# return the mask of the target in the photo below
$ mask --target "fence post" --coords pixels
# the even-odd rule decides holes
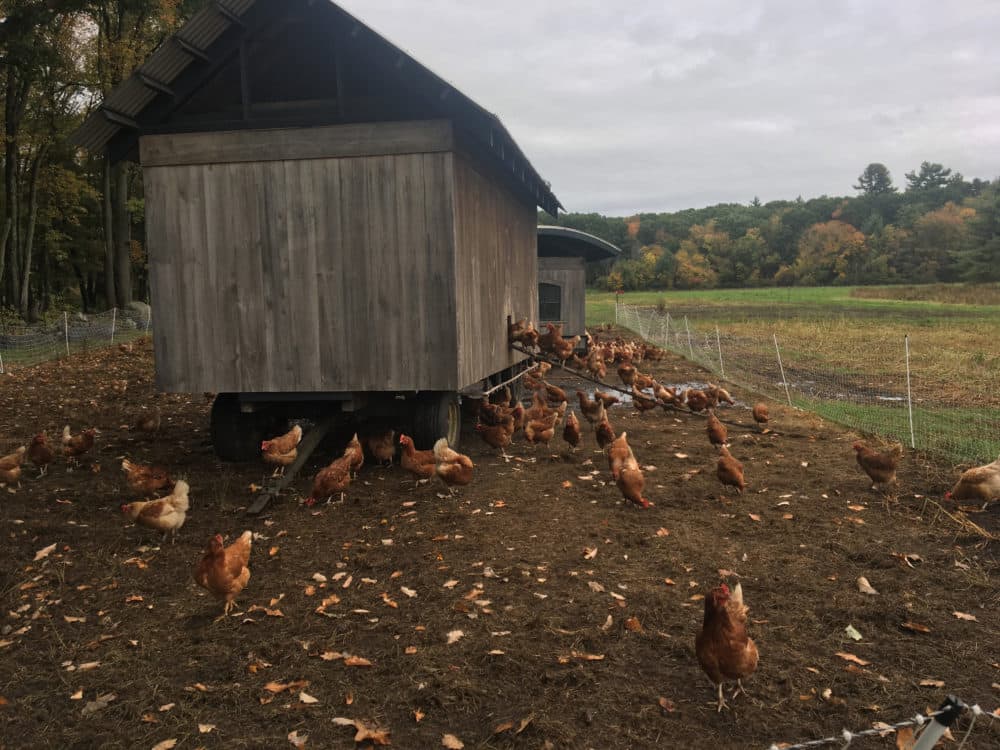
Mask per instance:
[[[151,321],[151,305],[147,305],[147,318],[145,326],[145,332],[148,333],[150,327]],[[617,321],[617,313],[616,315],[616,323]]]
[[[694,359],[693,349],[690,330],[687,317],[685,314],[684,318],[685,322],[685,327],[687,332],[687,336],[689,348],[690,359],[693,361]]]
[[[669,311],[666,314],[665,326],[664,341],[664,348],[670,349],[670,327],[671,317]]]
[[[66,353],[68,357],[70,354],[70,349],[68,333],[68,312],[64,311],[64,330]]]
[[[715,326],[716,330],[717,346],[719,355],[720,369],[721,376],[724,378],[725,376],[723,360],[722,352],[721,347],[721,340],[718,325]]]
[[[906,368],[907,392],[907,399],[909,423],[911,442],[911,448],[915,450],[915,437],[913,417],[912,404],[910,364],[909,338],[907,333],[904,337]]]
[[[110,341],[113,345],[114,340],[116,321],[117,307],[113,307],[112,314],[111,334]]]
[[[786,392],[786,396],[789,406],[793,406],[790,394],[788,383],[784,372],[776,335],[777,334],[773,334],[773,338],[776,350],[778,362],[783,384]]]
[[[0,352],[0,374],[4,374],[4,369],[2,357],[2,352]]]

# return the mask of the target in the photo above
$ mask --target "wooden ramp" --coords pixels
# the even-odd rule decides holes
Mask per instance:
[[[245,511],[250,515],[259,515],[279,493],[290,485],[295,478],[298,472],[333,426],[334,418],[327,418],[319,423],[307,433],[298,446],[298,454],[296,460],[288,467],[283,475],[271,481],[259,494],[252,505]]]

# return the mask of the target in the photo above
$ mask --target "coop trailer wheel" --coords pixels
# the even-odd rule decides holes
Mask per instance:
[[[417,402],[414,417],[414,440],[419,449],[430,449],[440,437],[446,437],[450,446],[455,447],[460,443],[461,417],[459,401],[457,394],[447,393],[445,394],[427,394]]]
[[[241,412],[238,394],[231,393],[219,393],[216,397],[211,410],[210,425],[211,440],[216,454],[221,460],[229,462],[246,462],[256,460],[260,455],[260,442],[266,438],[267,425],[259,414]]]

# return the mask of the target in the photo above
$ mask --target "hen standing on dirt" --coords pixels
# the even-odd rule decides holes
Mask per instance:
[[[750,676],[756,669],[759,657],[757,647],[746,631],[747,608],[743,603],[741,584],[737,583],[731,595],[727,585],[723,583],[711,591],[705,600],[703,627],[695,639],[695,648],[698,661],[718,691],[718,712],[727,706],[723,696],[723,682],[736,680],[737,688],[733,694],[733,698],[744,691],[741,680]]]
[[[902,448],[898,445],[893,446],[890,450],[880,454],[871,449],[860,441],[853,444],[853,448],[856,453],[857,463],[872,481],[872,489],[876,489],[880,485],[897,484],[896,473],[898,463],[902,456]]]

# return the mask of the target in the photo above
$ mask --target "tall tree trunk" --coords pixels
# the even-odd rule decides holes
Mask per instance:
[[[29,177],[29,193],[27,209],[28,214],[25,232],[24,250],[22,260],[23,264],[19,303],[18,307],[22,317],[26,317],[28,313],[29,301],[29,286],[32,258],[33,244],[37,214],[37,195],[38,179],[41,165],[50,144],[44,144],[38,150],[32,162]]]
[[[11,233],[12,219],[8,216],[5,221],[3,230],[0,236],[0,301],[2,301],[2,286],[4,278],[6,265],[6,257],[9,237]]]
[[[116,303],[119,308],[126,308],[132,299],[131,264],[131,240],[130,233],[131,223],[128,207],[128,167],[126,162],[120,162],[113,167],[115,182],[115,187],[113,192],[112,214],[114,227],[115,269]]]
[[[102,203],[104,232],[105,252],[104,272],[105,278],[105,293],[108,306],[116,305],[113,223],[111,184],[111,166],[109,157],[105,154],[103,166],[102,187],[103,199]]]

